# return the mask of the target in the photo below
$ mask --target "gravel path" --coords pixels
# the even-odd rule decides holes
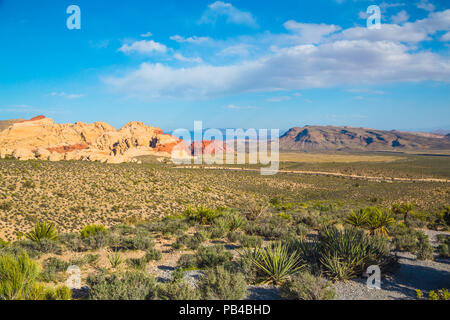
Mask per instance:
[[[450,259],[443,259],[435,256],[435,261],[424,261],[416,260],[415,256],[409,253],[398,253],[399,261],[399,267],[393,274],[385,275],[382,280],[381,286],[381,290],[367,288],[365,278],[357,279],[352,281],[335,283],[335,286],[339,300],[395,300],[416,299],[416,289],[420,289],[424,292],[444,288],[450,288]],[[437,245],[436,235],[441,234],[445,234],[449,235],[449,233],[424,230],[425,233],[429,235],[431,243],[436,247]]]

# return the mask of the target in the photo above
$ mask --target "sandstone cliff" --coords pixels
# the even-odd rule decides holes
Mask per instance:
[[[74,124],[56,124],[52,119],[41,116],[29,120],[15,121],[0,133],[0,157],[11,156],[21,160],[38,159],[55,161],[64,160],[80,160],[99,161],[111,163],[117,163],[135,161],[135,157],[143,155],[153,155],[170,158],[173,148],[183,142],[178,138],[164,133],[161,129],[148,126],[141,122],[130,122],[119,130],[104,122],[89,124],[78,122]],[[179,148],[179,157],[189,156],[189,148]]]

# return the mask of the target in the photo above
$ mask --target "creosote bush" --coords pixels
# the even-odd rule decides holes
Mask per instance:
[[[219,267],[209,269],[206,271],[204,276],[202,276],[199,282],[198,287],[202,299],[207,300],[240,300],[245,297],[247,289],[247,284],[244,275],[238,272],[233,274],[222,266],[217,266]]]
[[[109,275],[104,272],[91,275],[86,279],[90,290],[90,294],[89,298],[92,300],[151,300],[156,298],[157,292],[156,282],[153,276],[137,271],[128,271],[122,274],[117,273]]]
[[[334,288],[331,282],[326,279],[322,277],[316,277],[308,272],[303,272],[293,276],[280,287],[280,291],[281,295],[284,299],[291,300],[332,300],[336,298],[336,293]]]

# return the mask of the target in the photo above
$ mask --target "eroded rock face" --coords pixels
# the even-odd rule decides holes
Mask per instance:
[[[149,155],[155,155],[163,157],[170,157],[173,149],[183,141],[178,138],[164,133],[161,129],[148,126],[141,122],[131,122],[118,130],[106,123],[100,122],[89,124],[78,122],[74,124],[56,124],[52,119],[41,116],[32,119],[13,123],[11,126],[0,132],[0,157],[10,156],[23,160],[38,159],[54,161],[67,160],[77,160],[98,161],[112,163],[131,162],[136,156]],[[190,156],[186,150],[185,157]]]

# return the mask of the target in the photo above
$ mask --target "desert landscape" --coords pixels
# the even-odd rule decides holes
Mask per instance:
[[[348,313],[347,301],[371,301],[366,310],[378,310],[373,301],[396,300],[403,319],[431,300],[448,307],[450,284],[450,13],[449,0],[362,0],[270,1],[232,0],[112,1],[102,0],[50,1],[0,0],[0,305],[3,312],[9,304],[17,314],[17,301],[52,301],[51,312],[60,315],[88,312],[77,304],[92,305],[101,316],[143,308],[144,315],[162,312],[164,318],[209,319],[283,318],[282,312],[301,315],[309,304],[315,317],[326,311]],[[56,313],[57,304],[65,309]]]
[[[14,292],[23,298],[80,299],[218,299],[225,300],[248,299],[448,299],[449,273],[450,157],[444,153],[436,154],[436,147],[448,146],[444,135],[411,139],[414,133],[378,133],[387,150],[372,150],[366,129],[348,128],[336,135],[337,128],[321,128],[322,136],[305,137],[305,130],[293,129],[281,137],[280,172],[272,176],[260,176],[257,165],[179,165],[172,163],[168,148],[180,140],[140,123],[130,123],[118,131],[105,123],[59,125],[44,116],[26,121],[5,121],[1,132],[0,233],[3,260],[12,253],[36,266],[35,280],[43,290]],[[366,268],[375,264],[382,268],[383,290],[369,290],[366,285]],[[70,290],[66,288],[68,266],[78,266],[81,271],[81,287]],[[328,129],[336,134],[329,139],[337,143],[320,142]],[[393,152],[390,140],[400,141],[402,152]],[[297,143],[315,145],[299,153]],[[2,291],[2,297],[8,298],[8,292]],[[353,145],[345,144],[349,136]],[[191,156],[187,147],[185,157]]]

